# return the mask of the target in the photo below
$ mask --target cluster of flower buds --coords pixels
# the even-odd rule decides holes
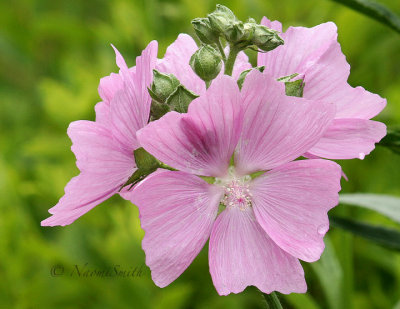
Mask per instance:
[[[245,22],[240,21],[230,9],[222,5],[217,5],[216,10],[208,15],[206,18],[196,18],[192,20],[192,24],[197,35],[200,40],[206,46],[202,46],[193,56],[191,60],[191,66],[198,76],[208,83],[218,75],[222,66],[222,60],[226,64],[225,72],[229,75],[231,66],[233,66],[235,58],[238,52],[247,48],[251,48],[263,51],[270,51],[285,43],[277,32],[263,25],[258,24],[254,19],[250,18]],[[226,57],[223,46],[223,42],[228,42],[230,49],[234,53],[233,58]]]
[[[198,96],[184,87],[176,77],[172,74],[164,74],[154,69],[153,72],[153,82],[148,90],[152,100],[150,115],[152,121],[160,118],[169,111],[176,111],[180,113],[186,113],[190,102],[194,100]]]

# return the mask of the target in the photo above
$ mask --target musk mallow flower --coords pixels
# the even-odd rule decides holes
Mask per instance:
[[[136,132],[148,123],[151,100],[147,90],[152,80],[152,69],[156,66],[157,54],[157,42],[153,41],[146,47],[141,56],[136,58],[136,67],[129,69],[120,53],[115,48],[117,65],[120,69],[119,73],[103,78],[100,83],[99,92],[103,101],[96,105],[96,122],[83,120],[73,122],[69,125],[68,134],[73,143],[71,148],[77,159],[76,164],[80,171],[79,175],[71,179],[65,188],[65,194],[54,207],[49,210],[52,216],[42,221],[41,226],[68,225],[97,205],[120,191],[122,187],[136,170],[136,166],[133,154],[134,150],[140,147],[136,137]]]
[[[226,75],[217,77],[206,92],[191,103],[187,114],[171,112],[137,132],[139,143],[149,152],[163,162],[180,171],[158,170],[124,195],[139,207],[141,225],[145,232],[142,245],[146,255],[146,263],[150,268],[154,282],[161,287],[165,287],[179,277],[191,263],[209,238],[209,262],[212,279],[219,294],[240,293],[247,285],[254,285],[267,294],[275,290],[284,293],[307,291],[304,275],[299,259],[309,262],[318,260],[324,248],[323,237],[329,226],[327,212],[338,203],[338,192],[340,188],[341,167],[334,162],[321,159],[293,161],[316,144],[330,124],[335,115],[335,108],[333,104],[286,96],[284,85],[268,75],[253,70],[247,77],[240,93],[235,79]]]
[[[362,87],[353,88],[347,82],[350,71],[350,67],[341,51],[340,45],[337,40],[337,29],[335,23],[329,22],[312,28],[298,27],[289,27],[287,31],[280,34],[286,43],[267,53],[258,53],[258,66],[265,66],[265,70],[276,78],[297,74],[297,78],[303,79],[304,84],[303,97],[308,99],[334,103],[336,107],[336,115],[330,126],[317,144],[308,151],[307,156],[312,157],[321,157],[331,159],[347,159],[358,158],[362,159],[374,149],[376,143],[380,141],[386,134],[386,127],[383,123],[371,120],[386,106],[386,100],[377,95],[367,91]],[[270,22],[265,16],[261,23],[270,28],[282,32],[282,24],[277,21]]]

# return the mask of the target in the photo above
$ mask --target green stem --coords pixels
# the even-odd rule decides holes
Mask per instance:
[[[228,57],[225,63],[225,69],[224,74],[227,75],[232,75],[234,64],[237,56],[241,49],[231,45]]]
[[[262,293],[265,299],[267,307],[266,305],[266,308],[269,309],[283,309],[278,297],[275,292],[269,293],[271,294]]]
[[[219,38],[218,41],[216,43],[217,46],[219,51],[221,54],[222,60],[223,58],[224,64],[226,61],[226,56],[220,40]]]

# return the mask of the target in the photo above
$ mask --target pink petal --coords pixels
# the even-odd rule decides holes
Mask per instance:
[[[165,287],[178,278],[198,254],[209,237],[218,209],[218,205],[223,193],[218,187],[210,185],[198,177],[182,172],[158,171],[147,178],[136,187],[131,195],[131,201],[139,207],[141,225],[145,232],[142,245],[146,255],[146,263],[151,269],[153,281],[160,287]]]
[[[335,23],[329,22],[312,28],[296,27],[289,27],[288,30],[280,35],[284,40],[284,44],[267,53],[258,53],[258,66],[264,65],[269,74],[276,78],[290,75],[294,73],[302,74],[320,58],[332,43],[336,41],[337,35],[337,29]],[[267,20],[263,19],[262,23],[267,26],[271,24]],[[274,26],[277,27],[276,23]]]
[[[190,90],[199,95],[200,95],[206,91],[205,84],[194,72],[190,66],[189,63],[191,57],[196,51],[198,47],[192,37],[186,34],[179,34],[179,35],[175,42],[168,47],[164,57],[157,65],[157,70],[164,73],[174,74],[183,85]]]
[[[248,57],[244,52],[240,52],[237,57],[235,62],[232,74],[232,77],[236,80],[239,78],[240,74],[244,71],[252,68],[252,66],[249,61],[248,58]],[[220,71],[223,72],[224,68]]]
[[[282,32],[282,24],[278,21],[272,21],[272,22],[267,18],[264,16],[261,21],[261,24],[266,26],[271,29],[275,30],[279,32]]]
[[[271,169],[299,157],[317,143],[324,133],[334,116],[335,112],[334,105],[316,101],[311,101],[300,98],[286,96],[283,83],[277,81],[269,75],[255,71],[248,74],[244,83],[241,94],[246,108],[242,134],[235,155],[235,163],[240,174],[249,174],[257,171]]]
[[[119,74],[111,73],[110,75],[105,77],[101,78],[98,90],[100,96],[104,102],[109,103],[112,99],[117,91],[121,89],[123,85],[123,82],[120,75]]]
[[[70,124],[68,133],[73,143],[71,148],[75,154],[77,159],[77,165],[81,172],[81,174],[73,178],[67,185],[65,189],[65,194],[54,207],[48,211],[54,216],[42,221],[42,225],[66,225],[71,223],[79,217],[91,209],[117,192],[121,186],[135,170],[135,164],[132,154],[121,151],[111,134],[104,126],[98,123],[89,121],[78,121]]]
[[[116,93],[111,102],[111,116],[113,135],[126,149],[131,151],[138,147],[136,136],[136,131],[140,129],[146,125],[149,119],[151,99],[147,89],[150,85],[152,80],[152,71],[155,65],[157,54],[157,41],[152,41],[143,52],[141,56],[136,58],[136,72],[133,77],[119,52],[115,48],[117,61],[124,84],[123,88]]]
[[[295,257],[310,262],[318,260],[324,249],[323,237],[329,228],[329,221],[327,213],[330,209],[338,204],[338,193],[340,189],[341,168],[335,162],[316,159],[291,162],[274,169],[255,179],[251,185],[251,191],[253,195],[253,208],[258,222],[276,244],[284,250]]]
[[[209,257],[210,271],[214,285],[220,295],[226,295],[230,293],[241,293],[248,285],[253,285],[265,293],[276,291],[287,294],[292,292],[303,293],[307,290],[303,270],[299,261],[278,247],[268,236],[257,222],[251,209],[241,210],[236,206],[225,210],[218,216],[212,230],[209,245]]]
[[[104,102],[100,102],[95,105],[96,118],[96,122],[101,124],[108,128],[111,128],[111,121],[110,119],[111,115],[110,106],[108,103]]]
[[[242,115],[240,103],[240,93],[235,80],[225,75],[216,78],[205,94],[192,102],[189,107],[188,114],[179,114],[175,112],[170,112],[157,121],[152,122],[137,133],[140,144],[155,157],[174,168],[194,174],[209,176],[225,176],[229,163],[239,137],[242,124]]]
[[[363,159],[365,155],[368,155],[375,147],[375,143],[378,143],[386,134],[386,126],[382,123],[370,120],[360,119],[334,119],[334,120],[324,135],[316,145],[309,150],[309,153],[321,157],[331,159],[347,159],[358,158]]]
[[[305,80],[304,97],[308,99],[312,99],[328,101],[334,103],[337,108],[336,118],[356,118],[369,119],[377,115],[386,105],[386,100],[375,94],[371,93],[360,87],[354,88],[347,84],[347,80],[349,73],[349,67],[344,56],[341,51],[340,44],[335,41],[320,59],[316,63],[305,71]]]

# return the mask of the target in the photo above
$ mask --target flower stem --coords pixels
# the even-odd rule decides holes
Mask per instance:
[[[221,54],[222,60],[223,58],[224,64],[226,61],[226,56],[222,45],[220,39],[218,39],[218,41],[216,43],[217,46],[219,51]]]
[[[234,64],[237,56],[241,49],[238,48],[232,45],[231,44],[228,57],[225,63],[225,69],[224,74],[229,75],[231,76],[233,71]]]
[[[283,309],[283,308],[276,293],[275,292],[269,293],[271,294],[262,293],[266,302],[266,308],[269,309]]]

